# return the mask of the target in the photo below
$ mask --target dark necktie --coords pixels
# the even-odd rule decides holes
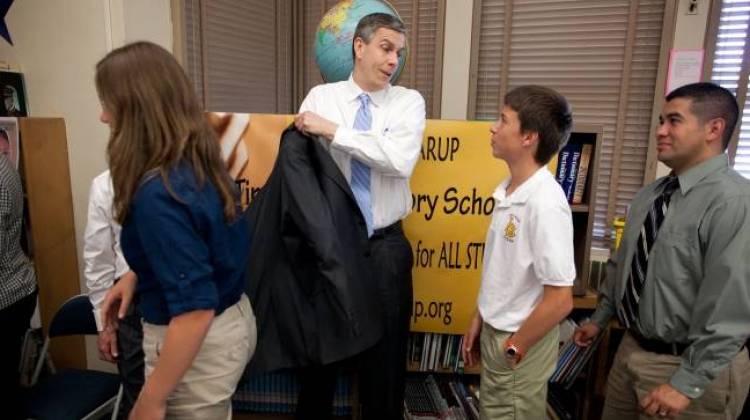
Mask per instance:
[[[680,186],[677,176],[668,176],[662,183],[661,188],[662,192],[653,202],[642,226],[636,244],[636,248],[631,261],[631,268],[621,304],[618,309],[618,314],[620,321],[625,327],[629,328],[638,322],[638,305],[647,273],[649,253],[657,237],[660,228],[664,220],[670,201],[672,193]]]

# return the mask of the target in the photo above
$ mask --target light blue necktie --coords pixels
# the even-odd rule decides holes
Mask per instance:
[[[368,237],[373,235],[373,219],[370,188],[370,168],[363,163],[352,157],[351,164],[351,180],[350,182],[352,191],[365,220],[367,227]],[[355,117],[353,128],[359,131],[367,131],[371,128],[372,116],[369,106],[370,98],[365,92],[357,96],[360,102],[360,106]]]

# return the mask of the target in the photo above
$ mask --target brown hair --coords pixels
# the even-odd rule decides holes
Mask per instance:
[[[114,190],[113,206],[115,219],[121,224],[126,219],[135,193],[144,178],[160,175],[165,187],[176,200],[180,200],[170,187],[168,172],[182,162],[188,163],[195,173],[200,188],[207,179],[214,185],[222,201],[225,220],[230,221],[236,217],[236,205],[232,181],[223,162],[215,135],[205,119],[200,105],[184,71],[171,54],[160,46],[147,42],[136,42],[113,50],[97,63],[95,80],[98,93],[105,111],[111,115],[111,130],[107,151],[107,158],[111,172]]]
[[[572,126],[572,120],[571,109],[565,97],[550,88],[532,85],[515,88],[504,97],[504,104],[510,107],[517,113],[522,133],[536,132],[539,138],[537,149],[534,159],[538,164],[545,165],[551,160],[568,141]]]

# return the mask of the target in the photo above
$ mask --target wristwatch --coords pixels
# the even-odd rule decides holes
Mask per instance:
[[[514,344],[512,340],[512,336],[505,340],[505,357],[509,359],[514,360],[517,364],[520,363],[524,355],[520,348]]]

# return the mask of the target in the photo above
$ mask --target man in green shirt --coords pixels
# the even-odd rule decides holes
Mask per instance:
[[[640,190],[631,204],[623,238],[600,294],[599,304],[590,322],[580,327],[574,335],[577,344],[587,346],[615,315],[627,330],[609,374],[603,419],[637,419],[641,416],[668,418],[735,418],[739,416],[750,386],[750,362],[745,344],[750,334],[750,182],[729,167],[725,152],[738,118],[737,101],[729,91],[710,83],[697,83],[680,87],[667,96],[656,134],[658,159],[672,169],[670,176],[658,180]]]

